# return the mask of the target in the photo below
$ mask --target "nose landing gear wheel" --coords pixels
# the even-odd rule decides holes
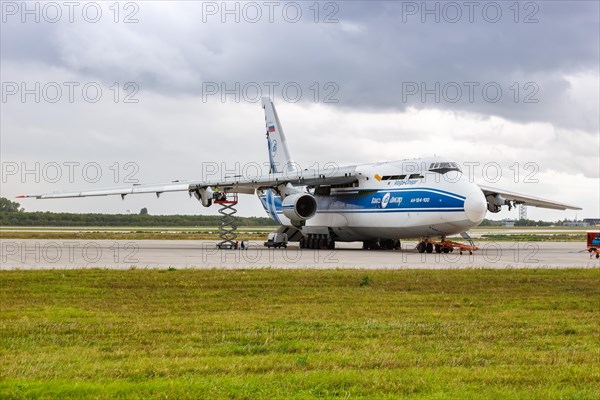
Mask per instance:
[[[424,241],[419,242],[416,248],[419,253],[431,253],[434,251],[434,247],[433,243],[424,240]]]
[[[427,242],[426,245],[426,252],[428,253],[432,253],[434,248],[433,249],[433,244],[429,242]]]

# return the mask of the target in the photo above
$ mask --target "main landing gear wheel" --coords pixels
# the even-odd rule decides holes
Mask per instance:
[[[330,249],[330,250],[335,248],[335,242],[332,238],[325,235],[317,235],[309,234],[299,239],[299,247],[302,249],[311,249],[315,250]]]

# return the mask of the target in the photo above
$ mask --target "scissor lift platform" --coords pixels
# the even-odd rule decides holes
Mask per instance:
[[[219,228],[220,231],[219,236],[222,240],[216,245],[220,249],[237,249],[237,229],[238,227],[235,222],[235,215],[237,211],[234,207],[238,202],[238,197],[237,193],[227,193],[223,192],[221,193],[215,193],[213,204],[221,205],[221,207],[218,211],[221,215],[221,222]]]

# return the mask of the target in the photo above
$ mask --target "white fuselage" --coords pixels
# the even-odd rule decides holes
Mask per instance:
[[[343,187],[318,187],[308,191],[315,196],[318,206],[316,215],[304,222],[307,227],[328,227],[339,241],[361,241],[379,239],[396,239],[412,237],[444,236],[461,233],[480,224],[486,214],[487,206],[484,194],[476,184],[470,181],[458,170],[443,167],[457,165],[438,158],[429,158],[362,165],[356,167],[357,183]],[[290,226],[295,225],[283,214],[280,197],[271,190],[258,193],[267,214],[281,225]]]

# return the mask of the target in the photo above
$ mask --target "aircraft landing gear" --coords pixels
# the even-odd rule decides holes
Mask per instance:
[[[335,249],[335,242],[332,238],[322,234],[308,234],[299,240],[299,247],[303,249],[305,248],[312,249],[327,249],[331,250]]]
[[[362,249],[373,250],[397,250],[401,248],[400,240],[386,239],[381,239],[377,240],[363,241]]]
[[[434,249],[436,253],[448,253],[453,251],[454,250],[452,247],[448,247],[438,243],[434,244]],[[444,242],[444,240],[441,241]]]
[[[434,245],[426,239],[421,241],[417,244],[417,251],[420,253],[433,253],[434,249]]]
[[[447,253],[452,252],[456,249],[458,250],[460,255],[462,255],[464,251],[468,251],[469,255],[472,255],[474,251],[478,250],[478,248],[474,243],[468,234],[465,232],[460,235],[467,240],[468,240],[469,244],[460,243],[452,241],[447,240],[443,235],[440,242],[430,241],[426,239],[422,241],[417,245],[417,249],[419,253],[423,253],[426,251],[430,253],[433,251],[429,251],[430,245],[432,250],[435,250],[436,253]]]

